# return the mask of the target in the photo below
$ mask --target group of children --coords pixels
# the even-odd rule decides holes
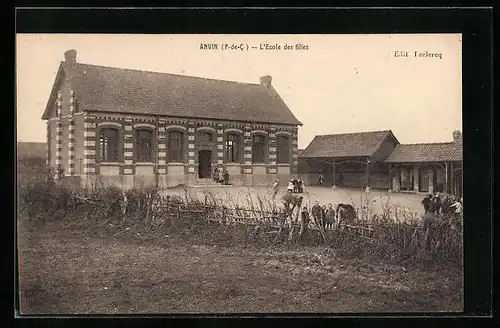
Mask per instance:
[[[300,209],[300,213],[298,219],[306,228],[312,222],[318,226],[324,228],[329,228],[338,227],[341,215],[341,211],[343,215],[345,211],[342,206],[346,204],[339,204],[336,211],[334,208],[333,204],[329,202],[328,206],[324,205],[320,205],[316,200],[310,210],[309,210],[307,206],[302,207],[303,196],[298,196],[288,193],[282,196],[284,207],[281,209],[282,213],[290,219],[292,219],[294,209]]]
[[[445,215],[452,214],[455,216],[460,216],[462,213],[463,204],[462,203],[462,198],[459,198],[453,195],[448,195],[446,194],[442,196],[440,193],[435,193],[433,194],[429,194],[425,196],[421,203],[422,203],[425,213],[430,213],[438,215],[442,214]]]
[[[323,228],[333,228],[337,222],[336,213],[332,203],[329,203],[328,206],[324,205],[321,206],[317,200],[311,208],[310,213],[306,206],[303,207],[301,213],[301,219],[306,227],[310,222],[311,215],[315,223],[320,225]]]
[[[287,188],[287,192],[292,193],[303,193],[304,191],[304,187],[305,185],[303,180],[300,176],[300,178],[292,177],[288,182]],[[280,181],[277,177],[273,184],[273,193],[275,197],[279,190]]]
[[[228,171],[219,167],[215,167],[213,174],[213,180],[217,182],[222,184],[227,185],[229,184],[229,175]]]
[[[304,191],[304,182],[302,178],[299,178],[293,177],[289,180],[288,184],[287,189],[288,192],[299,193],[303,193]]]

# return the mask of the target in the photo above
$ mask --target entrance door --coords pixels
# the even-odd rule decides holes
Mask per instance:
[[[210,178],[211,176],[211,164],[212,158],[211,153],[213,153],[209,150],[202,150],[200,151],[199,152],[199,156],[198,160],[199,166],[198,165],[199,171],[199,178]]]
[[[421,167],[419,171],[419,191],[422,192],[428,192],[429,190],[429,178],[428,171],[427,167]]]

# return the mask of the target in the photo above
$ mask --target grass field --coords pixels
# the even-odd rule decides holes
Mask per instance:
[[[19,262],[19,283],[21,314],[49,313],[57,314],[167,313],[296,312],[313,312],[336,313],[343,312],[462,311],[462,276],[460,270],[447,268],[427,270],[381,263],[365,263],[360,260],[342,258],[333,252],[325,252],[324,247],[312,247],[263,249],[235,246],[214,245],[193,239],[186,233],[173,236],[108,226],[89,229],[72,225],[65,226],[62,222],[51,222],[34,227],[23,223],[18,226]]]

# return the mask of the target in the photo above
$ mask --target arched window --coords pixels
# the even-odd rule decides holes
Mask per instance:
[[[135,138],[136,162],[152,162],[153,152],[153,131],[149,129],[139,129],[135,131]]]
[[[241,143],[240,138],[242,137],[238,134],[232,133],[226,135],[226,148],[225,146],[226,152],[226,162],[231,163],[240,162],[240,147]]]
[[[252,136],[252,161],[255,163],[265,163],[265,157],[266,137],[260,134],[256,134]]]
[[[278,136],[277,141],[277,162],[280,163],[290,163],[290,150],[291,150],[289,137],[285,136]]]
[[[99,157],[101,162],[118,162],[118,129],[114,128],[110,128],[106,127],[100,129],[99,143],[99,149],[100,155]]]
[[[183,162],[184,147],[184,133],[180,131],[170,131],[168,134],[168,161],[171,162]]]
[[[212,134],[211,132],[201,131],[198,136],[200,142],[212,142],[213,139]]]

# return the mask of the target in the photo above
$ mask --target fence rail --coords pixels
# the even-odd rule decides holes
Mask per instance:
[[[200,204],[194,205],[192,209],[190,204],[162,204],[157,207],[162,211],[157,215],[166,215],[183,219],[187,215],[204,215],[206,220],[227,225],[251,225],[253,226],[261,224],[269,228],[279,229],[284,227],[291,228],[289,227],[301,228],[301,224],[295,220],[288,217],[281,217],[276,213],[262,210],[239,208],[222,208],[215,205]],[[410,229],[422,230],[423,226],[417,226],[398,223],[386,223],[361,221],[354,224],[341,224],[337,227],[333,225],[332,226],[320,227],[318,222],[311,221],[307,226],[307,229],[331,231],[338,229],[362,238],[372,240],[371,236],[377,231],[377,228],[398,226]],[[241,213],[244,215],[238,215],[233,213]],[[278,231],[272,231],[268,233],[275,233]],[[253,215],[245,215],[246,212]]]
[[[371,256],[398,256],[419,259],[421,248],[427,254],[446,260],[450,259],[454,261],[459,258],[462,248],[462,230],[460,217],[455,230],[451,219],[448,223],[447,218],[412,222],[412,212],[386,209],[378,216],[370,216],[370,207],[363,207],[354,220],[324,226],[310,213],[310,222],[306,227],[300,219],[300,206],[295,206],[292,214],[277,207],[275,201],[257,202],[255,208],[252,202],[246,208],[237,202],[205,197],[204,201],[187,193],[183,197],[179,195],[165,196],[152,189],[140,189],[124,192],[116,188],[101,188],[77,189],[61,187],[56,184],[37,183],[26,187],[21,196],[28,217],[36,219],[80,218],[90,223],[118,223],[121,227],[132,226],[144,227],[148,231],[169,232],[186,231],[216,240],[244,241],[270,243],[274,244],[288,240],[316,244],[322,238],[325,244],[330,244],[347,251],[366,252]],[[237,226],[243,229],[219,229],[224,226]],[[369,242],[371,246],[367,247],[365,241]],[[308,233],[309,229],[316,232]]]

